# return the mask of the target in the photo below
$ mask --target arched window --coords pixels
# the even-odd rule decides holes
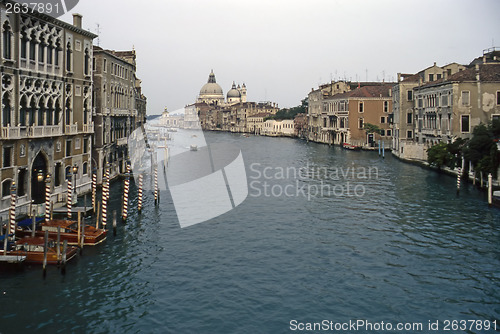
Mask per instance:
[[[35,123],[35,119],[36,105],[35,100],[36,99],[32,98],[28,116],[29,116],[28,124],[31,126],[33,126]]]
[[[7,179],[2,182],[2,197],[5,197],[10,196],[10,190],[12,183],[12,179]]]
[[[22,196],[26,195],[27,175],[27,169],[23,168],[21,169],[20,169],[18,173],[17,192],[17,196]]]
[[[30,45],[30,49],[29,51],[30,57],[29,57],[31,61],[35,61],[36,59],[36,39],[34,34],[31,35]]]
[[[65,123],[66,125],[70,125],[71,123],[71,104],[70,99],[67,99],[66,104],[66,117]]]
[[[55,105],[54,114],[54,125],[59,125],[59,122],[61,113],[60,100],[57,100]]]
[[[89,61],[90,57],[89,54],[89,50],[87,49],[85,50],[84,63],[84,74],[87,75],[89,74]]]
[[[37,118],[37,125],[39,126],[43,126],[44,124],[44,117],[45,109],[44,102],[45,102],[43,98],[40,98],[39,103],[38,113]]]
[[[2,100],[2,124],[3,126],[7,126],[11,124],[11,118],[10,99],[8,93],[4,93]]]
[[[85,99],[83,109],[83,124],[88,124],[88,99]]]
[[[56,42],[56,46],[54,50],[54,64],[55,66],[59,66],[59,54],[61,50],[62,52],[61,41],[59,38]]]
[[[72,55],[71,44],[72,43],[68,42],[66,48],[66,70],[69,72],[71,72],[72,68]]]
[[[83,162],[82,171],[82,175],[87,175],[88,173],[88,164],[86,161],[84,164]]]
[[[51,98],[49,98],[48,101],[46,111],[46,124],[48,125],[52,125],[53,119],[53,102]]]
[[[53,61],[53,48],[52,44],[49,43],[47,46],[47,64],[52,65]]]
[[[45,53],[45,45],[43,43],[39,43],[38,48],[38,60],[41,64],[42,63],[46,60],[44,59]]]
[[[27,104],[26,97],[24,96],[22,96],[20,103],[20,107],[19,122],[20,126],[26,126],[26,118]]]
[[[2,38],[3,46],[3,58],[6,59],[11,59],[11,55],[12,35],[12,31],[10,25],[8,21],[6,21],[3,26]]]
[[[23,59],[27,59],[27,53],[28,39],[25,31],[24,33],[23,31],[21,39],[21,44],[20,57]]]

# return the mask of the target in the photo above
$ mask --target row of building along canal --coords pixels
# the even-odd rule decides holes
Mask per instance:
[[[154,187],[144,191],[139,213],[138,179],[129,184],[128,218],[121,220],[126,177],[110,183],[107,210],[106,239],[94,246],[83,246],[83,252],[67,263],[65,276],[56,265],[47,267],[45,280],[39,265],[23,265],[21,270],[1,270],[0,275],[3,332],[66,330],[88,332],[286,332],[295,324],[320,322],[324,319],[340,323],[361,319],[373,323],[392,323],[438,324],[441,331],[452,320],[463,320],[478,326],[467,330],[472,333],[494,332],[500,318],[499,271],[500,210],[487,205],[485,193],[468,183],[462,183],[457,197],[455,177],[401,162],[390,154],[383,158],[375,151],[356,151],[288,138],[277,138],[216,132],[204,133],[207,144],[227,143],[240,147],[245,164],[248,192],[246,199],[232,210],[210,220],[184,228],[180,227],[174,203],[167,189],[159,192],[161,201],[155,206]],[[80,224],[95,228],[97,209],[92,219],[82,219]],[[107,191],[100,189],[96,200],[101,208]],[[112,232],[113,211],[117,216],[116,235]],[[74,207],[86,207],[81,196]],[[87,196],[87,206],[92,207],[90,192]],[[78,226],[77,214],[71,214]]]

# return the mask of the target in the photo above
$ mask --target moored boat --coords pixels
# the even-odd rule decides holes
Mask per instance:
[[[57,219],[40,222],[40,229],[35,230],[35,236],[40,237],[44,236],[45,231],[49,231],[49,238],[57,240],[58,227],[60,231],[60,238],[61,242],[67,240],[68,245],[79,245],[78,240],[78,221]],[[107,231],[103,229],[98,229],[93,226],[85,225],[83,229],[83,246],[91,246],[96,245],[104,241],[106,238]],[[32,231],[30,230],[23,230],[22,234],[26,236],[31,235]]]
[[[78,224],[76,221],[68,220],[60,220],[54,219],[52,220],[41,222],[41,231],[36,231],[36,236],[43,236],[46,230],[49,232],[49,237],[53,239],[57,239],[58,227],[60,228],[60,240],[62,241],[67,240],[69,245],[78,245]],[[104,241],[106,238],[107,231],[103,229],[98,229],[93,226],[85,225],[83,229],[83,236],[84,238],[83,245],[96,245]]]
[[[348,143],[343,143],[343,147],[344,149],[355,150],[361,150],[361,147],[360,146],[356,146]]]
[[[500,191],[495,191],[494,190],[492,199],[493,203],[491,203],[495,206],[500,208]]]
[[[14,256],[24,256],[25,258],[24,263],[41,264],[44,262],[44,237],[25,237],[16,241],[16,243],[13,250],[8,251],[7,255]],[[49,238],[47,245],[47,264],[56,264],[60,263],[63,257],[63,247],[60,245],[59,252],[59,257],[58,255],[56,242]],[[66,261],[70,260],[76,256],[78,248],[69,245],[66,249]]]

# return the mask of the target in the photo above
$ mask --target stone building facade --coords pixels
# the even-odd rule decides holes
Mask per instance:
[[[392,133],[390,126],[391,121],[392,101],[392,84],[388,83],[361,87],[345,93],[341,93],[324,100],[324,109],[328,118],[323,119],[323,128],[328,131],[331,144],[346,145],[365,148],[375,147],[379,140],[384,143],[385,148],[390,148]],[[367,133],[364,125],[368,123],[377,126],[381,132],[379,133]]]
[[[424,148],[419,148],[415,143],[415,130],[418,120],[414,110],[415,105],[414,90],[431,82],[442,82],[454,74],[466,69],[464,65],[453,63],[440,67],[435,64],[415,74],[404,74],[398,73],[398,81],[393,88],[393,130],[392,153],[401,158],[413,160],[426,160],[426,152]]]
[[[0,6],[0,13],[2,36],[0,40],[1,70],[0,94],[2,101],[0,139],[0,181],[1,185],[0,218],[6,218],[9,205],[9,197],[11,185],[15,184],[17,195],[17,214],[43,213],[44,207],[46,180],[50,185],[52,194],[51,201],[57,206],[65,202],[67,195],[67,176],[73,179],[74,189],[78,194],[89,191],[91,183],[91,151],[93,127],[92,120],[92,43],[96,35],[82,29],[82,16],[74,13],[72,25],[37,12],[24,14],[6,13],[5,1]]]
[[[500,62],[476,64],[472,67],[452,75],[445,80],[433,82],[414,88],[415,103],[414,110],[416,120],[415,141],[426,148],[443,141],[449,143],[458,138],[471,138],[473,128],[481,123],[487,124],[494,119],[500,119]]]
[[[323,143],[333,144],[335,141],[334,127],[330,126],[335,120],[336,116],[332,114],[331,106],[330,103],[325,101],[339,94],[349,92],[357,88],[360,88],[366,86],[375,86],[380,85],[383,83],[365,82],[333,81],[327,84],[320,85],[318,89],[312,89],[308,96],[308,131],[307,138],[312,141]]]
[[[136,55],[135,50],[129,51],[122,51],[106,50],[94,45],[94,69],[93,73],[94,81],[94,122],[95,128],[93,154],[93,165],[97,170],[97,183],[102,184],[102,178],[106,165],[110,164],[110,176],[113,178],[124,172],[128,155],[128,137],[136,128],[144,123],[146,107],[146,100],[140,90],[140,81],[136,76]]]

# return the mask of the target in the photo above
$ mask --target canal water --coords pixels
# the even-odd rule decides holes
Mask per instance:
[[[455,179],[420,167],[400,162],[389,154],[383,159],[375,152],[354,152],[288,138],[248,137],[224,133],[205,133],[208,142],[231,142],[242,149],[249,187],[247,199],[234,209],[211,220],[184,228],[179,227],[173,203],[167,192],[162,193],[160,206],[155,208],[152,194],[146,193],[143,214],[137,214],[136,188],[132,186],[130,215],[126,224],[119,223],[116,237],[110,233],[106,242],[94,248],[85,248],[83,254],[69,264],[65,277],[54,267],[49,268],[46,279],[42,279],[41,269],[26,267],[20,272],[0,272],[0,333],[84,333],[290,333],[300,325],[328,320],[337,323],[362,320],[373,323],[423,323],[423,330],[405,333],[438,333],[428,330],[428,322],[439,322],[439,333],[465,331],[444,331],[446,320],[466,320],[497,321],[497,332],[500,322],[500,210],[487,207],[484,194],[470,185],[463,185],[460,196],[456,196]],[[111,210],[119,210],[122,185],[118,182],[111,186]],[[491,333],[478,327],[468,333]],[[385,332],[360,328],[357,332]]]

